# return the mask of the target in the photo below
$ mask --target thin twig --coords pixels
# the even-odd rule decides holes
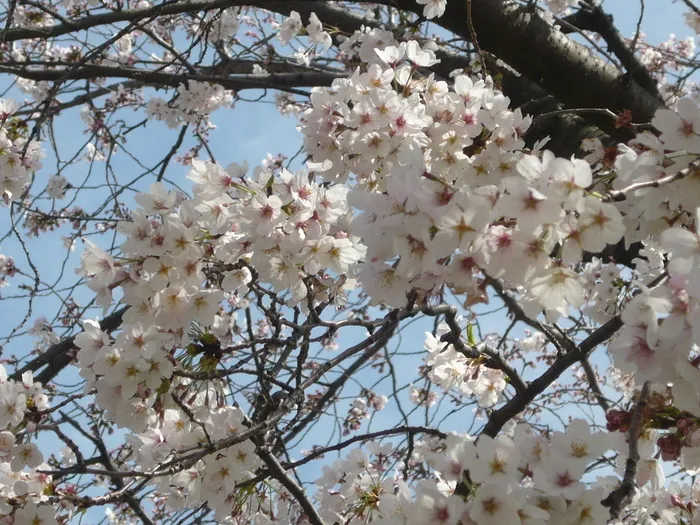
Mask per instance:
[[[488,72],[483,52],[479,44],[477,35],[476,31],[474,27],[472,15],[472,0],[466,0],[467,14],[467,21],[470,37],[475,48],[481,64],[483,75],[486,76]]]

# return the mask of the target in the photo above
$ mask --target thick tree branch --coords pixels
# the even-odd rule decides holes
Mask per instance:
[[[272,477],[280,482],[290,493],[294,497],[301,507],[306,515],[307,520],[313,525],[323,525],[325,523],[312,503],[309,501],[303,488],[296,483],[285,471],[277,459],[270,451],[263,447],[258,447],[258,455],[266,464]]]
[[[191,81],[207,82],[217,84],[227,89],[238,91],[248,89],[276,89],[296,93],[295,87],[329,86],[336,77],[334,74],[314,71],[310,72],[282,73],[261,77],[250,75],[225,76],[207,75],[194,75],[169,73],[139,69],[128,67],[93,65],[85,65],[77,68],[33,69],[0,65],[0,72],[11,74],[36,81],[49,81],[104,78],[126,78],[139,81],[145,84],[151,84],[159,86],[165,85],[175,87]]]
[[[168,0],[160,4],[144,9],[121,10],[87,16],[58,24],[35,28],[11,28],[0,32],[0,42],[11,42],[30,39],[47,39],[90,29],[98,26],[123,22],[131,22],[154,17],[160,17],[218,9],[223,9],[238,5],[251,5],[251,2],[243,2],[235,0],[220,0],[204,1],[198,0],[181,2],[176,0]],[[266,0],[256,0],[255,4],[262,6],[266,4]]]
[[[620,315],[616,315],[593,332],[575,348],[567,352],[560,352],[554,363],[540,376],[528,385],[527,390],[523,394],[518,393],[501,407],[493,412],[481,433],[494,438],[507,422],[525,409],[537,396],[543,392],[563,374],[570,367],[583,358],[587,358],[599,345],[605,343],[621,329],[623,325]],[[650,289],[662,284],[668,277],[665,272],[649,284]]]
[[[537,379],[530,383],[524,394],[519,394],[515,396],[501,407],[493,412],[481,433],[494,438],[507,422],[525,409],[537,396],[543,392],[569,368],[581,359],[581,355],[587,356],[599,345],[611,338],[622,326],[622,322],[617,315],[594,332],[579,345],[580,355],[577,351],[560,354],[552,365]]]
[[[581,30],[591,31],[600,35],[605,41],[609,49],[620,61],[635,81],[655,98],[661,100],[661,96],[658,90],[657,83],[643,64],[628,46],[615,25],[612,16],[604,12],[602,8],[590,1],[581,2],[579,10],[564,20]],[[562,26],[562,32],[566,34],[571,31],[567,28]]]
[[[78,348],[74,344],[75,336],[71,336],[50,347],[43,353],[12,374],[10,378],[16,381],[21,381],[23,373],[29,371],[35,372],[45,365],[49,365],[37,376],[35,376],[35,380],[45,384],[52,380],[62,370],[73,360],[72,352]],[[100,323],[100,329],[106,332],[111,332],[119,328],[121,324],[123,315],[129,307],[122,307],[106,317]]]
[[[613,67],[606,64],[589,49],[575,42],[543,20],[536,12],[512,4],[504,0],[472,0],[472,18],[481,48],[495,55],[551,93],[568,107],[604,107],[617,112],[629,109],[635,121],[644,122],[650,121],[656,110],[663,106],[662,102],[648,92],[633,79],[627,79]],[[449,2],[445,14],[435,22],[469,40],[469,31],[467,25],[467,7],[465,2]],[[398,8],[417,11],[420,6],[411,0],[398,0]]]

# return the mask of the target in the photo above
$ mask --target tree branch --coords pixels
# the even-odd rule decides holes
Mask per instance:
[[[304,95],[308,93],[295,91],[292,87],[330,86],[337,75],[318,71],[273,74],[263,77],[248,75],[224,76],[179,74],[145,70],[128,67],[93,65],[86,65],[76,68],[38,69],[30,69],[0,65],[0,71],[36,81],[46,81],[106,78],[126,78],[139,81],[145,84],[164,85],[175,87],[191,81],[207,82],[217,84],[227,89],[238,91],[248,89],[276,89]]]
[[[42,373],[35,377],[35,380],[45,384],[50,381],[72,361],[73,357],[71,353],[78,348],[74,346],[75,335],[57,343],[49,348],[43,353],[12,374],[10,378],[16,381],[20,381],[24,372],[30,371],[35,372],[43,366],[48,364],[47,368],[42,371]],[[106,332],[111,332],[117,329],[121,324],[123,315],[129,307],[125,306],[117,310],[100,321],[100,329]]]
[[[662,100],[656,82],[647,69],[628,46],[615,25],[612,15],[605,13],[601,7],[587,0],[581,3],[579,10],[565,19],[569,23],[581,30],[591,31],[600,35],[606,42],[610,51],[617,57],[635,81],[649,93],[657,99]],[[562,32],[566,34],[571,31],[567,28],[562,26]]]
[[[295,482],[285,471],[277,459],[270,451],[263,447],[258,447],[258,455],[266,464],[272,477],[280,482],[290,493],[296,500],[303,509],[307,519],[312,525],[324,525],[324,522],[316,509],[306,496],[304,489]]]
[[[643,417],[645,409],[647,405],[647,400],[650,390],[650,382],[646,381],[643,386],[630,423],[628,443],[629,443],[629,453],[622,482],[619,487],[609,494],[600,504],[610,508],[610,515],[611,519],[616,520],[619,516],[623,508],[631,502],[635,492],[636,483],[635,481],[638,463],[640,459],[638,444],[639,439],[642,429]]]
[[[623,325],[618,315],[600,327],[583,341],[579,346],[579,352],[569,352],[560,354],[550,368],[535,380],[529,384],[524,394],[517,394],[501,407],[493,412],[481,433],[495,438],[502,428],[507,422],[525,409],[537,396],[543,392],[569,368],[581,359],[581,355],[587,356],[599,345],[611,338]]]

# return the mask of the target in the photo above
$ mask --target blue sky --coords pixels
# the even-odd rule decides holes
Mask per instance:
[[[222,109],[213,114],[212,120],[218,127],[211,135],[211,148],[221,164],[247,161],[252,170],[268,153],[294,155],[301,144],[301,136],[296,130],[297,118],[280,116],[272,104],[255,104],[239,102],[234,109]],[[682,14],[687,9],[680,1],[660,0],[646,0],[645,18],[642,27],[651,43],[664,41],[672,31],[683,38],[692,32],[682,22]],[[134,156],[148,165],[154,164],[164,156],[176,138],[178,130],[171,130],[161,123],[151,122],[147,129],[137,131],[127,145]],[[59,261],[63,260],[65,252],[56,233],[36,239],[24,239],[43,280],[52,281],[59,275]],[[82,134],[82,127],[77,108],[56,122],[56,134],[59,138],[63,157],[83,146],[88,137]],[[615,16],[615,20],[624,35],[633,34],[639,15],[639,2],[635,0],[606,0],[604,8]],[[26,300],[2,300],[0,304],[1,332],[2,337],[26,315]],[[430,329],[429,320],[413,324],[403,332],[399,342],[406,351],[421,351],[423,343],[423,332]],[[397,421],[400,413],[392,403],[385,411],[378,414],[371,428],[387,427]],[[15,239],[7,239],[0,246],[0,253],[13,256],[20,267],[25,267],[24,255]],[[172,162],[166,176],[187,189],[190,183],[184,179],[188,170],[185,166]],[[36,302],[34,313],[27,326],[42,312],[55,312],[58,303],[55,298],[46,298]],[[134,162],[118,155],[112,163],[119,174],[124,173],[127,178],[136,173]],[[509,322],[497,314],[485,324],[485,331],[504,331]],[[406,357],[398,374],[415,374],[415,367],[420,363],[420,356]],[[69,172],[71,181],[82,179],[89,163],[81,162]],[[26,352],[32,342],[27,338],[23,338],[5,352]],[[81,246],[77,245],[76,252],[65,263],[65,273],[72,272],[77,265]],[[53,160],[47,157],[44,169],[38,174],[39,180],[52,174]],[[16,292],[15,281],[11,281],[11,286],[0,290],[4,297]],[[75,295],[78,300],[85,302],[91,299],[91,293],[85,290]],[[339,402],[337,408],[342,415],[348,410],[350,400]],[[354,337],[345,337],[338,341],[342,348],[354,343]],[[0,222],[5,229],[9,224],[6,212]],[[91,202],[81,198],[80,202],[89,210]],[[307,473],[312,474],[319,466],[309,466]],[[75,374],[64,374],[66,380],[75,379]],[[103,164],[96,163],[93,169],[102,170]],[[307,444],[316,443],[317,432]],[[145,189],[151,181],[144,180],[141,188]],[[130,115],[130,120],[136,121],[140,115]],[[514,337],[523,333],[520,329],[513,332]],[[253,98],[252,92],[245,92],[246,97]],[[65,225],[60,231],[69,231]]]
[[[657,44],[665,40],[672,33],[681,38],[692,35],[692,31],[682,22],[682,14],[689,10],[681,0],[644,0],[644,16],[642,24],[642,30],[647,36],[647,41],[653,44]],[[634,35],[641,12],[641,5],[640,0],[603,0],[603,10],[613,15],[616,25],[622,34],[627,37]]]

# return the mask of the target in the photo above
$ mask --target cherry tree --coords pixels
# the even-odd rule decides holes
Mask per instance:
[[[70,523],[480,525],[700,524],[700,277],[700,105],[694,37],[647,40],[644,0],[634,34],[623,36],[604,6],[593,0],[392,0],[376,2],[189,0],[4,0],[0,37],[0,194],[3,199],[0,266],[3,314],[0,377],[0,524],[43,525]],[[299,149],[294,154],[273,140],[257,167],[237,158],[220,125],[253,103],[295,123]],[[700,6],[686,0],[676,4],[679,32],[700,33]]]

